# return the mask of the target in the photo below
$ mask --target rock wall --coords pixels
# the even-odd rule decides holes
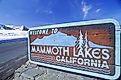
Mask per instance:
[[[27,60],[26,64],[23,65],[15,71],[14,79],[12,80],[98,80],[96,78],[92,78],[84,76],[71,73],[58,70],[49,68],[45,68],[45,67],[38,66],[35,64],[33,64],[28,61]]]

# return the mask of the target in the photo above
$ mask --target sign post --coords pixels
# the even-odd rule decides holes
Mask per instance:
[[[117,79],[120,75],[120,67],[121,69],[120,60],[120,31],[117,30],[120,28],[118,23],[116,20],[110,19],[104,19],[102,20],[97,20],[81,22],[77,22],[60,24],[44,26],[42,26],[35,28],[31,28],[29,31],[29,37],[28,41],[29,45],[28,46],[29,58],[30,62],[41,65],[54,68],[68,71],[83,74],[98,77],[108,79]]]

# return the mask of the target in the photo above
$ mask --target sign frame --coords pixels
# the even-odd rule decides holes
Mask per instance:
[[[65,67],[54,65],[43,63],[38,62],[34,61],[32,61],[30,55],[31,55],[30,50],[30,42],[29,38],[30,39],[29,34],[28,36],[28,58],[30,62],[36,64],[44,66],[58,69],[68,71],[70,72],[82,74],[92,76],[103,78],[108,79],[115,79],[119,78],[120,74],[121,74],[120,72],[121,64],[120,59],[121,61],[120,56],[121,56],[120,53],[120,46],[121,48],[120,43],[121,45],[120,40],[120,32],[121,34],[120,30],[120,26],[118,22],[114,19],[102,19],[100,20],[84,21],[80,22],[76,22],[68,23],[58,24],[43,26],[36,27],[34,28],[30,28],[28,32],[28,33],[28,35],[31,30],[43,29],[58,28],[60,28],[70,26],[68,27],[72,26],[76,26],[74,25],[79,26],[90,25],[97,24],[112,23],[115,25],[115,74],[113,76],[102,74],[91,72],[80,70],[75,69],[71,68]]]

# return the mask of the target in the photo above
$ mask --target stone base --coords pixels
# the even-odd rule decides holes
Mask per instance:
[[[69,73],[70,72],[65,72],[61,71],[48,68],[42,67],[40,67],[35,64],[33,64],[28,61],[25,65],[23,65],[15,71],[14,79],[12,80],[96,80],[98,79],[83,76],[75,74]]]

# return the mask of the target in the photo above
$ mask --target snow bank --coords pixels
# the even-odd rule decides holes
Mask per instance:
[[[12,39],[23,38],[27,38],[27,31],[23,31],[11,30],[0,30],[0,40],[5,40]]]

